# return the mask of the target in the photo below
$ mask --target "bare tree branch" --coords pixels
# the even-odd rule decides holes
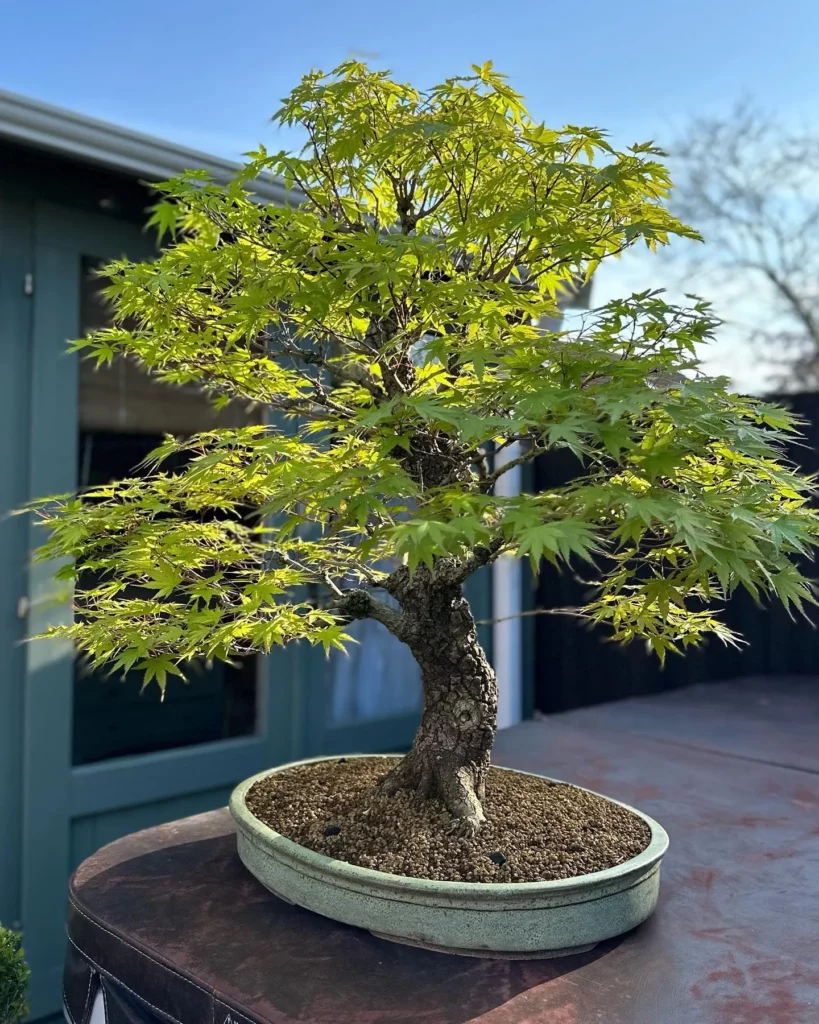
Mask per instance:
[[[746,340],[760,360],[772,368],[772,382],[784,388],[804,388],[819,385],[819,199],[819,135],[806,130],[793,130],[745,102],[738,104],[728,117],[695,120],[669,150],[678,167],[672,211],[699,231],[709,245],[696,255],[689,246],[668,254],[680,262],[688,284],[692,272],[707,271],[734,289],[740,302],[751,290],[756,297],[768,295],[770,314],[746,330]]]
[[[564,608],[538,608],[517,613],[513,615],[505,616],[497,618],[476,620],[476,625],[493,625],[521,618],[543,615],[548,615],[567,616],[577,618],[588,619],[590,616],[581,609],[577,608],[566,607]]]
[[[502,476],[510,470],[516,467],[532,461],[545,450],[541,447],[533,445],[521,455],[508,461],[503,463],[500,467],[480,480],[479,489],[484,493],[488,492],[497,481]]]

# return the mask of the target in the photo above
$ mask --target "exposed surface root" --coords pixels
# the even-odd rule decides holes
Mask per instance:
[[[411,792],[413,805],[420,806],[433,797],[440,799],[452,816],[450,830],[453,834],[467,838],[476,837],[485,819],[481,800],[478,794],[485,790],[485,770],[476,765],[455,766],[450,758],[441,756],[433,760],[418,755],[416,751],[410,751],[380,782],[380,791],[390,797],[402,789]]]

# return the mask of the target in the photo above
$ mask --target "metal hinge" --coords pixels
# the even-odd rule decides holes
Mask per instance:
[[[28,296],[32,295],[34,291],[34,279],[32,273],[26,273],[24,276],[24,294]]]

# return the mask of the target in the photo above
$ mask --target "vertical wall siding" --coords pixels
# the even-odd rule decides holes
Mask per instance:
[[[125,834],[150,828],[179,818],[191,816],[225,806],[229,799],[232,787],[228,786],[150,803],[140,806],[77,818],[71,822],[70,853],[70,866],[72,871],[101,847],[120,838]]]
[[[0,845],[0,921],[14,926],[20,919],[19,889],[22,810],[21,806],[22,730],[24,682],[23,620],[18,613],[18,602],[26,593],[26,560],[27,522],[21,517],[9,517],[7,512],[27,500],[29,396],[29,350],[31,298],[24,294],[24,275],[32,270],[32,230],[31,201],[0,171],[0,652],[0,820],[3,824]]]

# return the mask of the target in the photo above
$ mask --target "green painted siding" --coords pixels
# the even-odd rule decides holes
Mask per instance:
[[[74,205],[77,209],[98,210],[101,197],[115,196],[121,218],[142,222],[146,191],[128,179],[61,161],[0,142],[0,567],[0,758],[0,821],[4,822],[0,848],[0,921],[13,925],[21,920],[20,882],[22,869],[23,765],[23,729],[26,649],[22,644],[25,622],[18,612],[19,601],[28,594],[27,578],[28,525],[23,517],[8,518],[7,512],[30,498],[29,451],[32,310],[34,297],[24,294],[25,275],[34,271],[34,198],[38,196]]]
[[[29,340],[31,328],[31,300],[24,292],[24,275],[32,270],[32,231],[30,204],[8,176],[7,170],[0,161],[0,566],[0,651],[3,657],[0,672],[0,819],[3,823],[3,839],[0,843],[0,921],[12,925],[20,920],[19,889],[22,817],[22,734],[25,656],[20,641],[23,635],[23,622],[18,613],[18,602],[27,592],[26,569],[27,524],[21,517],[9,518],[6,514],[28,497],[28,451],[26,443],[29,424]]]
[[[21,878],[21,900],[26,952],[32,971],[32,1011],[35,1016],[52,1011],[61,993],[59,964],[64,957],[64,938],[56,927],[65,898],[69,854],[72,655],[70,645],[64,642],[26,644],[26,695],[23,725],[23,824]],[[65,271],[69,250],[59,229],[50,224],[52,210],[40,202],[35,205],[34,289],[31,349],[31,418],[27,437],[29,449],[29,495],[43,495],[68,492],[76,486],[76,431],[77,373],[76,358],[67,352],[65,323],[77,323],[79,294],[71,274]],[[43,563],[30,566],[28,632],[34,636],[58,621],[70,621],[70,603],[54,607],[48,602],[54,591],[53,566]],[[39,531],[30,519],[29,550],[39,543]]]
[[[119,810],[78,818],[72,821],[70,843],[70,865],[72,870],[101,847],[125,835],[184,817],[206,812],[226,805],[233,786],[227,786],[192,794]]]

